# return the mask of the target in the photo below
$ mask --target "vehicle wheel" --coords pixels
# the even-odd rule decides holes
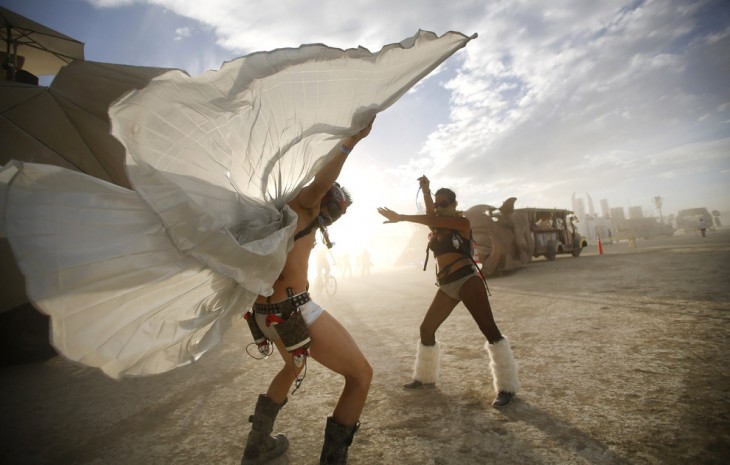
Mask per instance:
[[[555,260],[556,256],[556,245],[554,242],[550,242],[547,246],[547,250],[545,256],[548,260],[552,261]]]
[[[326,280],[325,286],[325,290],[328,296],[332,297],[336,293],[337,287],[337,282],[334,276],[330,275]]]
[[[572,256],[576,258],[580,256],[582,249],[580,241],[576,241],[573,245],[573,248],[571,252]]]

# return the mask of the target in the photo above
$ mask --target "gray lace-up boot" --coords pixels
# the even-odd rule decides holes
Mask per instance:
[[[347,465],[348,449],[352,442],[354,435],[359,428],[360,424],[359,422],[353,425],[341,425],[335,422],[332,417],[328,417],[325,432],[325,438],[320,459],[320,465]]]
[[[288,449],[288,440],[285,435],[281,434],[271,437],[274,422],[279,411],[286,403],[286,399],[281,405],[276,403],[265,395],[259,395],[254,414],[249,417],[249,421],[252,425],[248,438],[241,464],[244,465],[260,465],[282,455]]]

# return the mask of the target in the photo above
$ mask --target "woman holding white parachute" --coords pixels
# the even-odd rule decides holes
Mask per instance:
[[[267,296],[284,265],[295,231],[298,216],[287,205],[330,159],[339,141],[356,133],[428,73],[473,38],[451,32],[439,37],[423,31],[374,54],[363,48],[343,50],[315,44],[254,54],[226,63],[220,70],[192,78],[175,70],[153,80],[146,88],[129,93],[110,108],[113,133],[126,148],[126,167],[133,191],[82,174],[57,167],[11,161],[0,172],[0,234],[8,239],[27,284],[27,295],[36,307],[51,316],[53,345],[66,357],[99,368],[112,377],[157,374],[194,361],[219,341],[221,334],[251,306],[258,295]],[[9,155],[22,160],[23,154]]]

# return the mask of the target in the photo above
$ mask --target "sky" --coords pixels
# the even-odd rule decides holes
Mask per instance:
[[[597,209],[602,198],[612,207],[642,206],[645,215],[658,217],[653,198],[662,197],[664,217],[685,208],[703,207],[730,213],[730,5],[726,0],[592,1],[578,0],[444,1],[428,0],[306,1],[194,0],[0,0],[0,5],[84,42],[86,60],[183,69],[192,75],[219,68],[222,63],[253,52],[317,42],[346,49],[362,45],[375,53],[387,44],[401,41],[422,29],[441,34],[451,30],[479,36],[377,118],[371,137],[363,141],[346,165],[340,180],[354,193],[356,217],[341,220],[349,238],[362,238],[370,228],[395,228],[407,235],[407,225],[381,225],[375,207],[384,205],[403,213],[417,212],[417,177],[426,173],[434,188],[449,187],[456,191],[461,209],[478,204],[500,205],[507,197],[517,197],[516,207],[572,208],[571,197],[592,198]]]

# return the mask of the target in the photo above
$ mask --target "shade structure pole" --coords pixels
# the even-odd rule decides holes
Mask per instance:
[[[7,34],[6,43],[6,63],[2,64],[7,67],[5,79],[12,81],[15,79],[16,60],[15,56],[15,52],[17,52],[17,45],[13,47],[14,43],[12,36],[12,27],[10,24],[6,24],[6,30]]]

